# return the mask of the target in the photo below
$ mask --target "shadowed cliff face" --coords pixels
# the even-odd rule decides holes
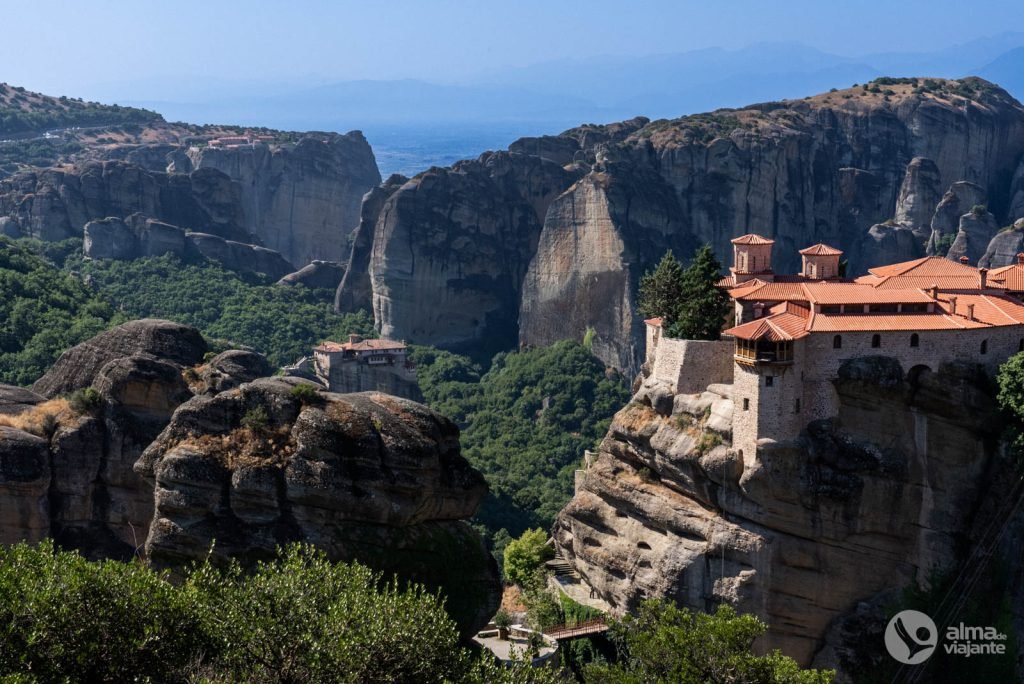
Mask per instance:
[[[421,582],[445,592],[450,612],[467,635],[487,622],[500,600],[500,580],[493,559],[469,523],[487,489],[482,476],[460,455],[457,426],[416,402],[376,393],[346,395],[319,393],[303,402],[290,394],[298,378],[264,378],[271,370],[263,356],[234,349],[205,361],[206,343],[195,329],[165,321],[145,320],[124,324],[67,351],[31,391],[0,386],[0,543],[33,542],[49,537],[90,557],[127,559],[138,553],[157,566],[177,569],[210,553],[247,562],[272,556],[277,546],[298,540],[315,544],[335,560],[359,561],[403,580]],[[86,406],[45,400],[91,387],[96,392]],[[44,410],[53,410],[51,422],[29,419]]]
[[[1000,426],[989,380],[975,367],[950,365],[935,371],[916,369],[909,378],[893,359],[870,357],[848,361],[835,383],[842,406],[835,420],[812,422],[793,443],[760,443],[756,459],[747,464],[730,446],[729,422],[718,408],[728,403],[731,385],[712,385],[706,393],[667,398],[641,393],[615,417],[595,463],[587,470],[574,498],[558,516],[553,534],[558,549],[598,594],[619,610],[629,610],[645,597],[664,596],[700,610],[725,600],[762,617],[771,627],[764,644],[809,663],[821,647],[830,624],[880,592],[927,581],[930,571],[951,569],[969,549],[976,511],[1001,486],[991,478]]]
[[[607,126],[585,126],[554,136],[519,140],[508,148],[516,169],[532,158],[566,169],[566,176],[548,175],[557,198],[536,204],[540,235],[512,244],[505,236],[491,241],[510,283],[496,288],[493,260],[477,259],[476,231],[496,221],[491,208],[497,201],[514,208],[529,188],[517,174],[506,176],[513,184],[494,187],[470,164],[424,174],[390,197],[380,210],[369,265],[379,327],[394,336],[455,347],[475,343],[489,327],[481,313],[518,326],[520,344],[540,345],[596,329],[595,349],[608,364],[635,371],[641,363],[634,305],[637,281],[669,247],[686,259],[697,244],[710,243],[723,262],[731,258],[730,238],[752,231],[775,238],[775,271],[792,272],[799,268],[798,249],[822,241],[846,251],[852,275],[874,265],[923,255],[937,206],[954,183],[967,182],[981,189],[995,223],[957,225],[972,206],[959,207],[948,232],[965,234],[960,249],[978,259],[983,253],[993,225],[1007,225],[1024,209],[1020,167],[1024,146],[1024,108],[1001,89],[983,81],[948,82],[935,92],[914,92],[913,84],[891,85],[892,94],[851,89],[809,98],[654,122],[638,119]],[[450,250],[413,276],[410,248],[424,249],[427,242]],[[468,311],[452,291],[476,280],[483,307]],[[502,225],[521,226],[515,233],[537,231],[537,224],[518,222],[513,208]],[[421,311],[434,305],[451,314],[430,318]],[[415,202],[402,196],[416,190]]]
[[[361,133],[357,131],[343,135],[331,134],[311,135],[294,144],[269,147],[264,145],[223,148],[205,147],[188,152],[193,166],[198,169],[217,169],[238,183],[246,226],[264,246],[279,252],[291,263],[300,266],[315,260],[343,261],[349,254],[348,235],[359,225],[360,205],[363,195],[382,181],[371,148]]]

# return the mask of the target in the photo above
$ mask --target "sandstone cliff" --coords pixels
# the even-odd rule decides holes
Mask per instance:
[[[53,537],[62,547],[78,549],[89,557],[126,559],[138,554],[160,567],[180,568],[184,562],[204,556],[213,544],[217,555],[249,561],[271,555],[277,545],[299,540],[313,542],[336,560],[354,560],[445,591],[451,612],[466,634],[483,625],[497,606],[501,589],[495,563],[468,522],[487,490],[483,477],[460,456],[457,426],[417,403],[377,393],[338,395],[324,392],[302,401],[290,394],[297,378],[264,378],[271,370],[265,359],[256,353],[232,349],[206,361],[207,344],[195,329],[164,321],[142,320],[121,325],[67,351],[32,390],[0,386],[0,544]]]
[[[315,259],[341,261],[348,256],[347,237],[358,224],[362,196],[381,181],[372,150],[360,132],[354,131],[347,134],[309,134],[296,143],[276,145],[248,145],[226,148],[208,146],[190,149],[188,153],[192,166],[197,169],[217,169],[236,182],[240,190],[245,224],[263,246],[278,251],[292,264],[303,265]]]
[[[771,626],[763,647],[778,648],[808,664],[823,647],[829,627],[881,592],[927,581],[931,572],[953,569],[966,555],[982,520],[981,505],[1000,492],[998,437],[1001,427],[990,383],[981,368],[951,364],[933,371],[919,367],[909,374],[892,358],[869,357],[846,361],[835,382],[841,405],[837,418],[811,423],[793,443],[762,442],[748,463],[731,448],[732,385],[712,385],[703,393],[674,396],[656,384],[643,383],[633,401],[617,414],[595,460],[578,481],[576,495],[557,518],[553,534],[558,550],[600,596],[619,610],[629,610],[645,597],[665,596],[698,610],[726,601],[762,617]],[[828,658],[817,664],[835,666]]]
[[[595,349],[608,364],[635,371],[641,363],[634,303],[638,278],[669,248],[685,259],[698,244],[710,243],[721,260],[731,258],[730,238],[752,231],[775,238],[775,270],[790,273],[799,267],[798,249],[823,240],[846,251],[852,276],[875,264],[923,254],[931,237],[933,250],[946,254],[960,232],[960,219],[983,203],[998,227],[1010,224],[1024,208],[1024,108],[1002,89],[979,79],[888,83],[794,100],[652,122],[642,118],[606,126],[582,126],[560,135],[517,140],[504,156],[494,155],[421,174],[368,212],[377,216],[368,265],[377,325],[389,335],[452,347],[472,347],[487,337],[504,342],[518,328],[519,344],[540,345],[596,329]],[[977,260],[986,250],[984,235],[992,226],[967,223],[958,252]],[[541,161],[542,183],[536,174],[505,173],[500,184],[491,168],[501,159],[501,168],[524,169]],[[353,260],[348,277],[359,281],[361,264]],[[532,194],[536,220],[521,210]],[[481,234],[497,257],[481,251]],[[508,214],[496,214],[495,206],[509,207]]]

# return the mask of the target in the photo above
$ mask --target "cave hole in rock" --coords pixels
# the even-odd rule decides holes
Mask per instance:
[[[642,541],[638,541],[636,545],[638,549],[647,550],[651,550],[651,546],[646,542]]]

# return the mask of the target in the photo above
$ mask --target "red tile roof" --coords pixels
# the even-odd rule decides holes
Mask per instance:
[[[823,243],[819,243],[798,251],[802,255],[820,256],[827,255],[831,256],[843,254],[842,250],[837,249]]]
[[[803,286],[811,302],[822,305],[857,304],[873,304],[928,303],[932,301],[931,297],[920,289],[885,290],[858,283],[834,283],[825,281],[808,283]]]
[[[750,340],[787,341],[804,337],[809,333],[805,330],[807,318],[793,313],[783,312],[748,322],[727,330],[723,334],[732,336],[737,338]]]
[[[656,317],[654,318],[644,320],[645,324],[657,327],[661,326],[664,320],[660,317]]]
[[[898,276],[956,276],[977,275],[977,268],[937,256],[931,256],[909,261],[869,269],[869,273],[881,277]]]
[[[799,282],[770,283],[755,279],[748,283],[744,283],[730,291],[730,295],[735,299],[743,301],[763,301],[767,302],[782,301],[807,301],[808,297],[803,288],[803,284]]]
[[[745,245],[743,244],[758,245],[767,245],[774,244],[774,240],[756,234],[750,233],[730,240],[732,244]]]
[[[872,276],[865,276],[855,281],[859,283],[872,285],[880,290],[917,289],[927,290],[936,285],[941,290],[977,290],[980,286],[979,274],[975,273],[971,275],[949,276],[927,275],[923,276],[895,276],[872,279]]]
[[[988,281],[993,287],[997,287],[1015,292],[1024,292],[1024,265],[1016,263],[1008,266],[990,270],[988,276]]]

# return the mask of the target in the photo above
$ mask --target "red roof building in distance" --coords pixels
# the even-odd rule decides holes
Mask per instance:
[[[326,383],[331,391],[338,392],[380,391],[421,401],[414,364],[408,359],[408,348],[404,342],[384,339],[366,339],[356,334],[350,334],[347,342],[325,341],[313,349],[313,368],[316,376]]]

